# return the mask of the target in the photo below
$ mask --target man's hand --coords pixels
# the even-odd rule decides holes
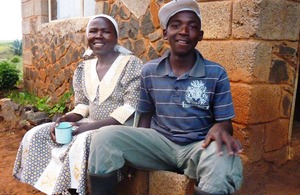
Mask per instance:
[[[228,121],[217,122],[219,123],[214,124],[207,134],[202,146],[204,148],[208,147],[211,142],[216,141],[218,149],[218,154],[221,155],[223,154],[222,149],[222,144],[224,143],[227,147],[227,148],[229,155],[231,155],[238,154],[242,152],[242,147],[239,141],[232,136],[233,126],[232,128],[231,120],[226,120]]]

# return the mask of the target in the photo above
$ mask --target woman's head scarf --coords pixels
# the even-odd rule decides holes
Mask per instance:
[[[95,19],[100,17],[108,19],[113,25],[115,29],[117,36],[117,40],[119,37],[119,30],[117,22],[110,16],[105,14],[100,14],[92,17],[89,21],[86,28],[86,37],[88,37],[89,30],[91,22]],[[117,44],[114,49],[115,49],[115,51],[119,52],[126,55],[131,54],[133,53],[124,47]],[[93,53],[93,51],[88,47],[84,54],[83,55],[84,58],[90,57]]]

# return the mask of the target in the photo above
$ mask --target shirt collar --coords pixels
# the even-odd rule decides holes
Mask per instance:
[[[204,77],[205,75],[205,68],[204,59],[200,52],[199,51],[195,49],[196,57],[196,61],[193,67],[192,68],[188,73],[189,76],[196,77]],[[174,74],[172,74],[169,62],[170,50],[169,50],[165,52],[158,63],[158,65],[156,69],[157,74],[161,76],[172,75]]]

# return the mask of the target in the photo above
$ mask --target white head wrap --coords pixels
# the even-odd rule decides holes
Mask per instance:
[[[113,24],[116,31],[117,37],[118,40],[119,36],[119,30],[117,22],[110,16],[105,14],[98,14],[100,15],[96,15],[92,17],[91,17],[87,25],[86,30],[86,37],[88,37],[89,30],[91,22],[95,19],[98,18],[102,17],[107,19],[111,21],[112,25]],[[121,53],[126,55],[131,54],[133,53],[124,47],[117,44],[115,47],[115,51],[117,51]],[[88,57],[92,55],[93,53],[93,51],[88,47],[84,54],[83,53],[83,57]]]

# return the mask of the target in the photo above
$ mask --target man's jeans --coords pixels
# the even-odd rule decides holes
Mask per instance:
[[[122,168],[125,162],[137,168],[148,170],[154,170],[181,171],[190,178],[197,180],[199,188],[203,191],[216,194],[224,194],[233,193],[241,186],[242,180],[242,163],[239,156],[231,156],[227,155],[227,149],[225,145],[223,147],[224,154],[220,157],[217,153],[217,147],[214,141],[205,149],[201,146],[203,141],[182,146],[174,143],[153,129],[139,128],[123,126],[109,126],[99,129],[93,136],[91,145],[88,169],[90,173],[99,174],[105,174]]]

